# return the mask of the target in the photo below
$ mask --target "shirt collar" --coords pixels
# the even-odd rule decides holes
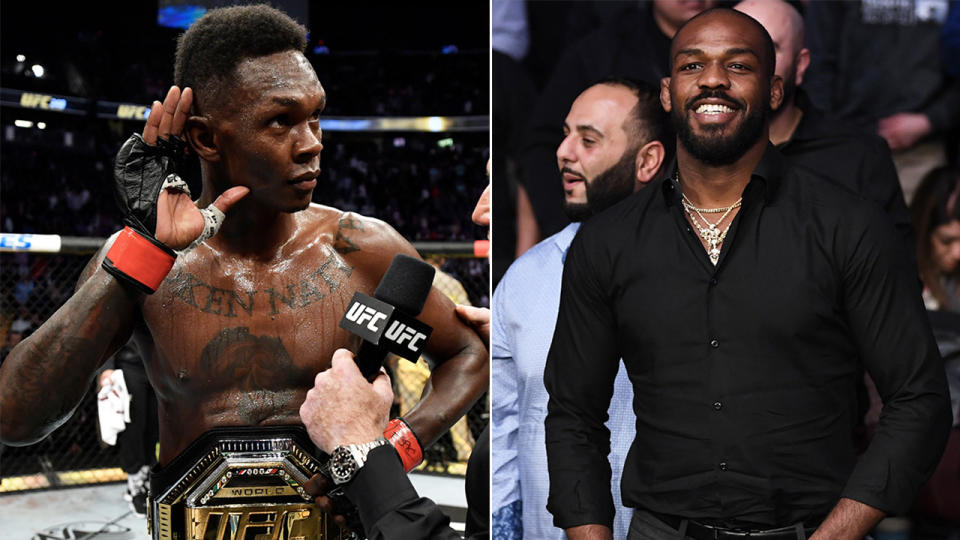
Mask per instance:
[[[760,161],[752,173],[752,180],[745,192],[757,189],[762,189],[764,200],[768,205],[773,202],[785,171],[785,164],[783,156],[774,145],[769,142]],[[671,206],[681,200],[681,191],[678,187],[676,180],[677,161],[675,156],[669,167],[665,170],[665,175],[661,180],[660,188],[663,193],[666,205]],[[754,180],[759,183],[759,188],[750,188],[754,184]]]
[[[572,222],[554,236],[554,243],[561,253],[561,261],[565,263],[565,257],[574,237],[580,227],[581,223],[577,222]]]

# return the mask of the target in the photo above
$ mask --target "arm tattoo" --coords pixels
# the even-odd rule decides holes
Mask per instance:
[[[82,287],[83,293],[75,295],[31,336],[11,351],[0,369],[0,408],[4,437],[19,444],[29,444],[43,437],[67,420],[88,389],[96,367],[125,337],[134,307],[128,294],[111,280],[87,281]]]

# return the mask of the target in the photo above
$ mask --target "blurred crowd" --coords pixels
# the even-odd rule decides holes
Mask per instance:
[[[882,168],[895,174],[899,190],[886,201],[888,214],[895,198],[903,221],[898,226],[915,248],[918,275],[950,382],[956,427],[960,396],[960,141],[960,0],[853,0],[839,1],[787,1],[796,16],[775,20],[776,29],[761,20],[777,44],[777,75],[785,67],[785,101],[821,115],[834,125],[843,125],[857,138],[884,147],[853,172],[870,181],[862,166]],[[565,117],[577,95],[606,77],[624,77],[658,86],[669,73],[669,42],[683,22],[711,7],[736,7],[738,2],[711,0],[648,0],[636,2],[493,0],[493,135],[496,145],[493,164],[495,233],[493,278],[494,288],[512,261],[538,242],[558,232],[571,222],[562,210],[563,194],[557,155]],[[955,428],[945,458],[919,500],[913,518],[913,538],[960,538],[960,431]],[[870,185],[859,185],[862,197],[872,190]],[[779,148],[791,144],[789,140],[772,140]],[[831,134],[822,134],[820,144],[829,144]]]

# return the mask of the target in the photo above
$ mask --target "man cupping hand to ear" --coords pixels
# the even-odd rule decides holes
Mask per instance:
[[[193,99],[193,91],[187,87],[181,92],[177,86],[172,86],[162,104],[154,101],[142,135],[131,135],[118,154],[114,168],[116,196],[124,216],[126,226],[109,251],[103,263],[105,269],[119,279],[148,294],[153,293],[172,267],[176,256],[175,250],[190,250],[217,233],[228,209],[250,191],[248,187],[236,186],[225,191],[208,207],[200,210],[192,200],[188,185],[180,176],[184,166],[186,145],[181,136]]]

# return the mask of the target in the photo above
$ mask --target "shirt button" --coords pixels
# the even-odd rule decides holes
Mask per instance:
[[[728,467],[727,463],[725,462],[720,462],[719,465],[720,470],[723,471],[727,471]]]
[[[723,406],[721,402],[718,401],[713,404],[713,406],[714,410],[719,411],[721,410]]]
[[[712,339],[710,342],[710,346],[713,348],[718,348],[719,346],[719,341],[716,339]]]
[[[710,281],[710,285],[714,286],[717,285],[718,281],[716,278],[712,278]]]

